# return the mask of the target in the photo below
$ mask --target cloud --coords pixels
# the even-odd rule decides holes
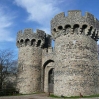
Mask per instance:
[[[3,28],[2,30],[0,27],[0,42],[9,41],[13,41],[15,40],[11,37],[10,32]]]
[[[69,9],[67,8],[71,7],[71,2],[73,7],[73,0],[15,0],[15,4],[25,9],[28,14],[28,16],[27,20],[30,21],[34,21],[41,25],[43,27],[39,27],[42,29],[43,28],[47,33],[47,31],[49,32],[50,28],[49,30],[50,26],[50,20],[57,14],[63,11],[62,9],[64,5],[65,6],[67,7],[64,9]]]
[[[56,0],[55,1],[51,0],[15,0],[15,1],[17,5],[22,7],[26,9],[26,10],[29,14],[28,20],[30,20],[38,22],[40,24],[47,24],[45,23],[49,22],[50,18],[55,14],[59,12],[61,10],[57,7],[56,6],[55,2],[56,4]]]
[[[7,13],[7,8],[5,7],[0,6],[0,24],[1,22],[0,29],[0,42],[7,41],[13,41],[14,40],[11,36],[11,31],[9,31],[9,29],[13,24],[12,20],[13,18],[14,17],[10,17],[12,16]],[[6,11],[6,12],[5,13],[5,11]]]

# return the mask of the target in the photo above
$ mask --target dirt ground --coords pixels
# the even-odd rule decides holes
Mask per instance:
[[[65,98],[51,98],[51,97],[48,97],[48,95],[43,93],[44,94],[22,95],[22,96],[7,96],[8,97],[4,96],[4,97],[0,97],[0,99],[65,99]],[[75,99],[99,99],[99,97],[98,98],[75,98]],[[66,98],[67,99],[67,98]],[[69,99],[69,98],[68,99]],[[70,98],[71,99],[71,98]],[[73,99],[73,98],[72,98]]]

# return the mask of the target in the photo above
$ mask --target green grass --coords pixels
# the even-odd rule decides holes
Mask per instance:
[[[55,98],[62,98],[60,96],[56,96],[52,94],[51,93],[50,97]]]
[[[99,94],[97,95],[84,96],[82,98],[90,98],[99,97]],[[74,99],[81,98],[80,96],[74,96],[68,97],[64,96],[64,99],[69,98]],[[55,98],[61,98],[61,96],[58,96],[51,94],[50,97]]]

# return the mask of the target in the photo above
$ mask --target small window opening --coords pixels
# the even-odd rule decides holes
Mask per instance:
[[[29,45],[29,39],[27,39],[26,38],[25,43],[26,46]]]
[[[34,39],[32,39],[31,44],[32,46],[36,46],[35,45],[36,40]]]
[[[37,45],[38,46],[40,46],[41,42],[41,40],[38,40]]]
[[[64,28],[62,26],[58,26],[58,29],[61,30]]]
[[[56,29],[54,27],[53,31],[56,32]]]

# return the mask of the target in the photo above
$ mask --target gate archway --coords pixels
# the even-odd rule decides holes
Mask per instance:
[[[44,63],[43,68],[43,86],[44,92],[49,92],[50,91],[50,87],[51,85],[51,91],[53,91],[53,89],[54,85],[52,87],[52,83],[50,85],[50,81],[52,82],[52,79],[51,81],[52,78],[51,77],[52,73],[55,74],[53,73],[54,67],[54,61],[52,60],[48,60]],[[54,76],[53,74],[53,78],[54,79]],[[54,84],[54,82],[54,80],[53,81]],[[49,77],[50,77],[50,78],[49,79]]]

